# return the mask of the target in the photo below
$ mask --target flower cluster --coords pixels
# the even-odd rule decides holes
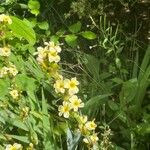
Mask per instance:
[[[53,42],[45,42],[44,45],[45,43],[45,47],[38,47],[37,50],[39,51],[34,54],[37,55],[38,55],[37,60],[39,63],[40,64],[47,63],[47,61],[51,63],[54,62],[58,63],[60,60],[60,56],[57,54],[61,52],[61,50],[60,46],[55,45],[55,43]]]
[[[95,129],[97,126],[94,121],[95,120],[89,121],[88,122],[87,116],[79,116],[79,128],[81,132],[85,137],[84,137],[83,141],[88,144],[91,145],[95,144],[98,140],[97,133],[95,133]]]
[[[62,95],[63,99],[64,99],[63,104],[59,106],[58,111],[59,109],[59,116],[63,116],[62,115],[66,118],[70,118],[69,117],[71,111],[77,112],[79,108],[80,108],[84,107],[84,103],[82,101],[76,94],[77,94],[79,90],[77,86],[79,85],[79,83],[76,78],[77,77],[72,78],[71,80],[67,79],[63,79],[63,78],[60,74],[60,78],[56,80],[54,84],[54,88],[56,93]]]
[[[17,100],[19,98],[19,94],[20,95],[18,90],[14,89],[9,92],[13,99]]]
[[[1,33],[0,40],[4,41],[0,45],[0,60],[5,62],[0,65],[0,78],[7,78],[8,76],[10,82],[9,82],[11,86],[9,93],[9,95],[16,103],[20,99],[21,93],[17,87],[16,83],[15,82],[15,77],[18,73],[18,71],[16,67],[12,62],[11,64],[9,57],[11,54],[11,50],[10,46],[6,44],[6,40],[7,36],[5,36],[9,30],[7,26],[8,24],[12,24],[12,21],[10,17],[4,14],[0,14],[0,35]],[[24,147],[20,144],[16,143],[12,144],[10,144],[6,145],[5,150],[22,150],[23,148]],[[23,119],[27,117],[29,112],[29,108],[27,107],[23,107],[20,114],[21,119]],[[3,100],[2,101],[2,105],[0,107],[7,108],[7,109],[10,108],[12,110],[14,108],[8,100],[8,103],[5,103],[5,99]],[[33,150],[33,144],[30,144],[28,150]],[[22,106],[19,103],[17,104],[20,106]],[[9,103],[11,105],[6,105]],[[4,105],[3,103],[4,101]],[[20,108],[19,106],[18,108]],[[10,106],[12,107],[9,107]]]
[[[38,63],[54,78],[54,84],[53,86],[55,91],[62,99],[63,100],[61,105],[59,107],[58,105],[59,116],[64,116],[62,117],[67,118],[74,117],[77,121],[79,130],[84,137],[83,141],[88,144],[91,145],[95,144],[98,140],[98,137],[96,132],[95,134],[95,129],[97,126],[94,121],[88,121],[88,120],[87,116],[83,116],[81,113],[80,108],[82,108],[84,107],[84,103],[82,101],[77,95],[78,91],[79,93],[79,89],[78,87],[79,83],[76,78],[76,77],[69,79],[63,77],[59,70],[59,66],[58,62],[60,61],[60,56],[58,55],[61,51],[61,49],[59,45],[57,45],[53,42],[45,42],[45,47],[39,47],[38,46],[37,51],[39,51],[34,54],[38,55],[37,58]]]
[[[7,15],[4,14],[0,14],[0,23],[8,24],[12,24],[12,22],[11,18]]]
[[[21,144],[15,143],[13,145],[9,144],[10,145],[7,145],[5,150],[22,150],[23,148]]]
[[[102,140],[100,144],[101,145],[101,149],[103,150],[113,148],[112,141],[111,143],[110,138],[112,134],[112,132],[108,125],[105,125],[100,128],[104,131],[101,133],[102,139]]]
[[[10,76],[14,76],[13,77],[17,75],[18,73],[18,71],[15,65],[11,63],[10,63],[8,67],[5,66],[0,69],[0,78],[2,78],[8,75]]]
[[[6,47],[0,48],[0,56],[5,56],[6,57],[10,56],[11,52],[10,48],[5,46]]]

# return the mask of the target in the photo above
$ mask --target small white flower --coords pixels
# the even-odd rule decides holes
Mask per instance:
[[[8,74],[9,68],[7,67],[3,67],[0,71],[0,78],[2,78],[6,75]]]
[[[95,130],[95,129],[97,126],[94,121],[95,120],[86,122],[85,127],[89,130]]]
[[[19,95],[19,94],[18,90],[13,90],[9,92],[13,99],[18,99]]]
[[[4,48],[0,48],[0,56],[6,56],[6,57],[10,56],[11,52],[9,47],[2,47]]]
[[[71,102],[71,107],[74,111],[78,111],[78,109],[84,107],[84,103],[82,103],[81,99],[80,99],[75,95],[71,96],[72,97],[68,100]]]
[[[70,79],[72,80],[66,79],[64,80],[65,86],[65,88],[67,88],[70,95],[74,95],[74,94],[78,93],[79,90],[77,86],[79,85],[79,83],[76,78],[77,77]]]
[[[5,150],[22,150],[22,148],[23,148],[21,144],[15,143],[13,145],[9,144],[10,145],[7,145]]]
[[[18,71],[15,65],[11,64],[10,63],[10,67],[8,69],[10,70],[8,70],[10,74],[10,75],[15,76],[18,74]]]
[[[61,104],[58,109],[59,113],[59,116],[62,116],[62,114],[65,118],[69,118],[70,112],[69,112],[71,108],[69,103],[64,101],[62,106]]]
[[[60,61],[60,57],[55,49],[51,50],[48,52],[48,58],[49,62],[54,62],[58,63]]]
[[[58,93],[63,93],[61,94],[65,93],[64,83],[63,79],[58,79],[60,80],[56,80],[55,85],[54,83],[55,92]]]
[[[5,23],[12,24],[12,21],[10,17],[4,14],[1,14],[0,17],[0,22]]]
[[[51,42],[46,42],[44,43],[49,51],[53,50],[51,51],[56,50],[58,54],[59,53],[61,52],[61,48],[58,44],[57,46],[53,41],[49,41]]]

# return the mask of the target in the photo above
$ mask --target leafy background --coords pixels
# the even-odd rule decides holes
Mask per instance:
[[[146,150],[150,149],[149,138],[150,140],[150,73],[150,50],[149,41],[150,37],[149,24],[150,20],[149,15],[150,4],[148,0],[116,0],[112,1],[108,0],[67,0],[50,1],[34,0],[2,0],[0,3],[0,13],[7,13],[16,17],[12,17],[13,24],[8,27],[14,32],[13,39],[8,36],[7,40],[13,47],[13,55],[11,55],[10,60],[15,63],[20,73],[16,77],[15,81],[19,88],[23,94],[20,104],[11,103],[7,98],[8,90],[11,84],[9,79],[4,80],[0,79],[0,127],[1,131],[0,138],[1,149],[4,149],[4,145],[16,141],[26,146],[31,142],[35,145],[35,149],[39,150],[43,149],[47,150],[52,149],[66,149],[70,150],[77,149],[87,149],[85,145],[77,135],[73,135],[70,130],[66,133],[67,125],[61,117],[61,119],[56,115],[57,111],[56,97],[50,84],[51,80],[41,69],[38,65],[33,56],[37,46],[42,45],[43,41],[51,40],[63,43],[63,51],[61,55],[61,64],[63,74],[67,77],[76,76],[80,82],[80,95],[85,103],[83,113],[87,115],[91,118],[96,118],[100,141],[103,141],[103,130],[101,126],[108,125],[112,131],[111,141],[114,148],[107,149],[128,150]],[[21,110],[25,106],[30,107],[30,114],[25,122],[22,122],[19,117]],[[69,139],[71,144],[67,144],[67,139]],[[1,107],[5,104],[9,105],[6,107]],[[102,149],[100,143],[99,141],[99,149]]]

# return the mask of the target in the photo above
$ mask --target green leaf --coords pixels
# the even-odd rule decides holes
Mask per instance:
[[[80,35],[87,39],[92,40],[96,38],[96,34],[90,31],[83,31],[85,32],[81,32]]]
[[[27,68],[27,70],[31,72],[32,76],[33,74],[34,76],[35,77],[37,81],[41,82],[41,79],[44,79],[44,77],[43,73],[41,69],[37,63],[37,61],[31,56],[27,59],[29,60],[24,63],[24,64]]]
[[[32,28],[36,26],[34,25],[37,23],[33,23],[32,20],[27,20],[25,17],[23,20],[26,24]],[[34,19],[34,21],[35,21],[35,20]]]
[[[28,9],[28,6],[27,5],[22,3],[18,3],[18,4],[21,8],[22,9]]]
[[[108,104],[111,110],[112,109],[114,111],[116,111],[120,108],[118,106],[114,101],[110,100],[109,102],[108,100]]]
[[[34,93],[36,89],[37,85],[36,84],[36,80],[33,78],[26,76],[28,75],[23,74],[19,74],[16,78],[16,83],[18,86],[22,91],[26,91],[29,96],[33,99],[35,99],[35,97]]]
[[[78,22],[70,26],[69,29],[70,32],[75,33],[79,32],[81,29],[81,22],[79,20]]]
[[[5,8],[1,6],[0,7],[0,13],[3,13],[5,10]]]
[[[82,57],[82,62],[83,60],[86,67],[90,73],[94,78],[97,82],[99,79],[100,64],[99,58],[98,60],[95,56],[87,54],[86,54],[85,54],[83,58]]]
[[[99,95],[92,98],[88,100],[85,104],[84,109],[83,107],[84,110],[93,109],[94,108],[95,110],[97,106],[98,107],[106,102],[106,101],[109,95],[110,96],[113,94],[106,94],[104,95]]]
[[[40,4],[38,0],[29,0],[28,5],[28,6],[31,11],[31,13],[37,16],[39,14]]]
[[[38,0],[29,0],[28,5],[28,6],[31,10],[36,9],[40,9],[40,2],[39,4]]]
[[[67,134],[67,149],[69,150],[73,150],[77,149],[77,146],[81,136],[79,132],[76,132],[76,134],[74,136],[72,132],[68,127]]]
[[[75,34],[69,34],[71,35],[66,35],[65,40],[68,45],[72,47],[75,47],[77,43],[77,36],[73,35]]]
[[[66,29],[62,28],[56,32],[56,35],[60,37],[64,35],[65,34],[65,30]]]
[[[0,149],[2,150],[6,149],[0,145]],[[1,136],[0,138],[1,140]],[[6,140],[6,139],[5,138],[5,140]]]
[[[23,74],[19,74],[16,78],[16,82],[19,87],[23,90],[32,90],[30,89],[34,90],[35,88],[35,79],[32,78],[27,76],[28,75]]]
[[[125,105],[133,100],[134,100],[135,97],[137,93],[138,86],[138,82],[136,78],[134,79],[132,79],[127,81],[123,83],[122,89],[120,93],[120,98],[121,106],[124,107]]]
[[[31,13],[35,15],[36,16],[40,13],[39,10],[35,9],[31,10]]]
[[[121,68],[121,62],[119,58],[116,58],[115,60],[117,68]]]
[[[59,36],[55,35],[54,35],[52,36],[51,36],[50,40],[54,42],[55,43],[57,43],[59,39]]]
[[[106,104],[106,103],[108,100],[108,96],[113,95],[111,94],[105,94],[103,95],[98,95],[94,97],[93,97],[85,103],[85,105],[83,109],[83,114],[87,114],[90,118],[94,118],[95,116],[99,115],[99,113],[104,104]]]
[[[137,130],[140,135],[150,134],[150,125],[147,121],[147,123],[143,123],[139,124]]]
[[[43,144],[45,149],[54,149],[53,145],[51,141],[52,141],[52,134],[51,130],[53,129],[51,129],[52,123],[51,125],[50,120],[48,116],[49,116],[48,111],[48,106],[47,102],[45,98],[43,88],[42,91],[42,110],[43,114],[42,118],[43,124],[43,133],[44,139]]]
[[[29,43],[29,44],[34,45],[36,41],[36,38],[35,33],[31,26],[27,25],[29,24],[15,17],[11,17],[12,21],[12,23],[13,24],[9,25],[9,27],[12,31],[15,36],[19,38],[23,38],[27,40]]]
[[[123,80],[119,78],[116,77],[116,78],[111,79],[112,81],[118,84],[122,84],[123,82]]]
[[[18,140],[25,143],[30,143],[30,142],[27,136],[23,136],[13,135],[7,135],[14,139]]]
[[[40,22],[38,23],[38,27],[43,30],[48,30],[49,26],[49,25],[45,20],[44,22]]]
[[[9,122],[9,123],[14,126],[19,128],[20,129],[24,130],[25,131],[29,131],[28,126],[27,128],[26,124],[21,121],[16,119],[15,121],[14,118],[7,121]]]
[[[7,95],[9,91],[8,88],[9,90],[9,82],[7,80],[1,79],[0,80],[0,97],[1,99],[5,97],[5,95]]]

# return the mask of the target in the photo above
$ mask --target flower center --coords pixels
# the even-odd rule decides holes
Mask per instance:
[[[69,107],[67,106],[65,106],[63,110],[64,112],[68,112],[69,111]]]
[[[56,55],[57,57],[57,52],[55,51],[53,52],[50,53],[50,54],[55,57]]]
[[[75,83],[71,82],[70,85],[71,88],[73,88],[77,85]]]
[[[76,100],[75,102],[74,100],[74,104],[73,102],[74,106],[79,106],[80,103]]]

